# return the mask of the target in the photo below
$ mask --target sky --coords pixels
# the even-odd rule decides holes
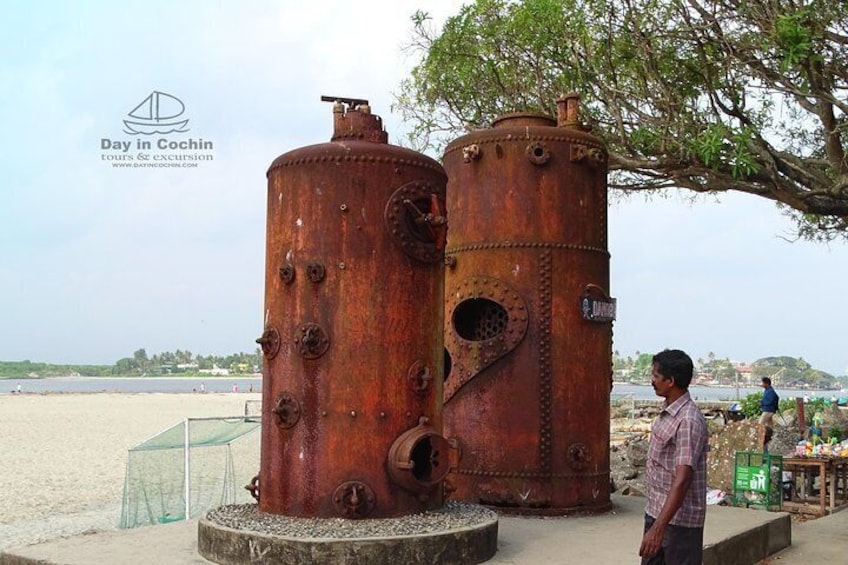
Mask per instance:
[[[391,108],[393,96],[417,59],[402,48],[411,36],[410,14],[425,7],[439,24],[459,9],[456,0],[391,0],[353,4],[336,0],[84,2],[20,1],[0,6],[0,359],[76,364],[110,364],[142,347],[150,354],[181,349],[204,355],[252,351],[262,330],[266,171],[274,157],[298,147],[330,141],[332,108],[318,99],[324,94],[370,99],[373,112],[382,116],[391,141],[401,139],[410,128]],[[695,358],[717,357],[749,362],[777,354],[803,358],[815,367],[839,376],[848,372],[846,281],[848,277],[848,245],[789,242],[792,225],[769,200],[731,193],[692,204],[685,198],[631,198],[610,204],[611,294],[619,301],[613,348],[625,356],[672,347],[684,349]],[[161,138],[211,141],[211,149],[171,151],[212,157],[189,168],[119,167],[111,143]],[[181,100],[189,132],[149,136],[125,134],[123,120],[155,90]],[[154,148],[143,152],[149,157],[169,153]]]

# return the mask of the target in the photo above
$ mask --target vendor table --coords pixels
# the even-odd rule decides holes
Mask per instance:
[[[848,478],[845,473],[848,469],[848,458],[801,458],[783,456],[783,473],[791,473],[790,488],[790,500],[783,502],[781,509],[792,512],[812,514],[822,516],[842,509],[848,506]],[[814,490],[815,477],[819,477],[818,494]]]

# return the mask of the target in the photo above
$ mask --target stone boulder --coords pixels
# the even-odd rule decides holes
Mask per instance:
[[[610,468],[613,491],[625,495],[643,496],[645,491],[644,482],[644,475],[648,443],[644,437],[635,437],[628,440],[623,444],[610,447]]]
[[[744,420],[737,422],[730,422],[721,430],[711,436],[710,445],[707,462],[707,482],[709,488],[719,489],[729,494],[733,492],[733,481],[735,469],[735,457],[737,451],[756,452],[763,452],[765,440],[765,427],[753,420]]]

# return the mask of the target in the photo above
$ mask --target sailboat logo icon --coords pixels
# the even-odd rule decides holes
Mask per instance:
[[[179,119],[185,111],[185,106],[181,100],[174,96],[160,91],[154,91],[132,110],[128,114],[129,119],[123,119],[125,127],[124,132],[133,135],[144,134],[142,135],[163,134],[189,131],[186,125],[190,119]]]

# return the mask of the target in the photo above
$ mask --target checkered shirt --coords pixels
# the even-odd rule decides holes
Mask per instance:
[[[706,462],[708,446],[708,432],[705,419],[687,392],[671,404],[666,406],[652,425],[646,472],[647,504],[646,513],[656,519],[660,514],[672,485],[676,466],[687,465],[693,468],[694,474],[688,491],[681,506],[669,524],[686,527],[703,527],[706,509]]]

